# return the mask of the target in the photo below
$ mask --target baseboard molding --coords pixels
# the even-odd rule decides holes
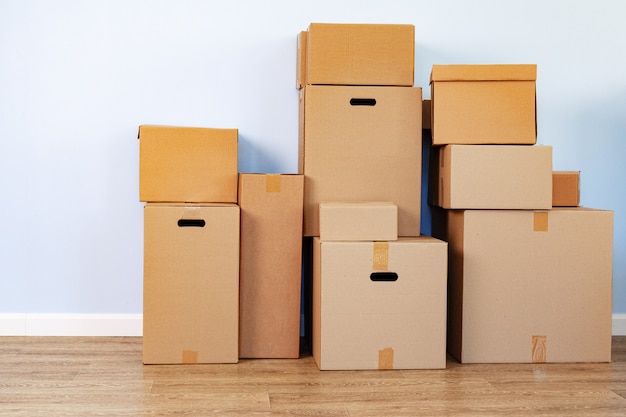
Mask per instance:
[[[0,336],[142,336],[143,328],[143,314],[41,314],[19,313],[17,314],[0,314]],[[613,314],[612,325],[612,335],[617,336],[626,336],[626,314]]]

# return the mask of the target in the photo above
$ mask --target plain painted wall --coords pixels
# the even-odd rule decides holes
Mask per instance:
[[[432,64],[463,63],[538,63],[537,99],[538,111],[538,144],[553,145],[555,170],[582,170],[581,202],[584,206],[615,210],[614,273],[614,313],[626,313],[626,192],[626,53],[625,1],[518,1],[318,0],[235,1],[145,0],[56,1],[0,0],[0,303],[0,313],[142,313],[143,204],[138,201],[138,124],[151,123],[240,129],[240,172],[297,172],[297,93],[295,87],[296,34],[311,22],[408,23],[416,25],[415,85],[424,87],[424,96],[429,98],[428,81]]]

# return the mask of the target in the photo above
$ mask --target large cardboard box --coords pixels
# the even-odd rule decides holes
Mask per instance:
[[[431,171],[429,198],[431,204],[450,209],[548,209],[552,207],[552,146],[500,145],[447,145],[433,149],[433,162],[430,167]]]
[[[323,370],[377,369],[429,369],[446,368],[445,340],[446,326],[446,290],[447,246],[445,242],[426,236],[414,238],[404,238],[391,242],[324,242],[314,237],[313,263],[313,355],[319,368]]]
[[[239,357],[244,358],[295,358],[299,357],[300,337],[300,311],[302,260],[302,212],[304,179],[302,175],[285,175],[243,174],[239,178],[239,204],[241,212],[240,317],[240,334]]]
[[[553,171],[553,201],[552,203],[553,207],[577,207],[580,203],[580,171]]]
[[[536,144],[536,65],[433,65],[431,76],[432,122],[432,136],[434,145],[454,144]]]
[[[143,125],[139,127],[140,162],[140,201],[149,202],[204,202],[237,203],[237,183],[238,133],[237,129],[221,129]]]
[[[239,207],[233,204],[213,205],[193,205],[148,203],[144,209],[144,294],[143,327],[143,363],[151,364],[233,363],[238,361],[239,242]]]
[[[297,84],[299,88],[308,84],[333,85],[359,85],[414,86],[414,66],[415,30],[413,25],[384,24],[337,24],[311,23],[307,33],[299,35],[298,45]]]
[[[611,361],[613,212],[580,208],[559,208],[546,211],[514,210],[472,210],[447,212],[449,252],[448,351],[462,363],[605,362]]]
[[[323,201],[390,201],[398,206],[398,235],[403,236],[418,236],[420,232],[421,155],[421,88],[407,87],[316,86],[305,86],[300,95],[299,172],[305,174],[304,236],[319,236],[319,203]]]
[[[389,202],[321,202],[320,206],[320,240],[325,241],[386,241],[397,240],[398,236],[397,228],[398,224],[397,215],[397,206]]]

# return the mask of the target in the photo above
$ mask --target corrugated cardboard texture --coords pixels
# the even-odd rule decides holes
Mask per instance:
[[[238,362],[239,241],[239,209],[235,204],[210,206],[153,204],[148,203],[144,209],[144,302],[143,325],[143,360],[145,364],[224,363]],[[204,227],[196,226],[181,227],[178,222],[182,220],[204,221]]]
[[[300,102],[300,173],[305,174],[304,236],[319,236],[319,203],[325,201],[390,201],[398,206],[398,236],[418,236],[420,232],[421,148],[421,89],[404,87],[356,87],[334,86],[305,86]],[[357,105],[353,99],[366,99],[365,103],[374,105]]]
[[[371,279],[374,251],[374,242],[321,242],[319,238],[314,238],[313,301],[313,355],[321,370],[355,369],[427,369],[446,368],[445,343],[447,246],[445,242],[425,236],[413,239],[408,238],[388,243],[388,270],[398,274],[397,281],[375,282]]]
[[[612,297],[613,212],[579,208],[558,208],[546,212],[549,218],[547,231],[534,231],[535,212],[527,210],[485,210],[449,211],[450,285],[448,290],[457,302],[450,304],[451,325],[449,329],[448,351],[464,363],[606,362],[611,360]]]
[[[321,202],[320,206],[320,237],[322,241],[339,241],[344,240],[353,241],[398,240],[398,210],[395,204],[388,202]]]
[[[299,357],[300,333],[300,313],[302,245],[302,216],[304,179],[302,175],[270,175],[241,173],[239,179],[239,203],[241,210],[241,257],[240,280],[240,337],[239,356],[243,358],[295,358]]]
[[[495,145],[449,145],[435,148],[433,154],[436,162],[430,165],[432,178],[437,178],[436,186],[431,186],[429,190],[429,199],[431,204],[450,209],[548,209],[552,207],[552,148],[547,146]]]
[[[577,207],[580,203],[580,171],[555,171],[553,174],[553,199],[552,203],[553,207]]]
[[[535,144],[537,128],[536,121],[536,65],[470,65],[448,66],[434,65],[431,75],[432,127],[433,145],[458,144]]]
[[[337,85],[375,85],[398,86],[414,86],[414,58],[415,38],[413,25],[367,24],[332,24],[312,23],[309,28],[306,54],[300,54],[302,58],[306,57],[306,84]]]
[[[237,129],[217,129],[144,125],[139,127],[140,163],[140,201],[149,202],[204,202],[237,203],[237,183],[238,133]]]

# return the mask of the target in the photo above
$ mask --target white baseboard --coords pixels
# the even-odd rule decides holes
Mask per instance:
[[[143,328],[143,314],[41,314],[19,313],[17,314],[0,314],[0,336],[142,336]],[[617,336],[626,336],[626,314],[613,314],[612,327],[612,335]]]

